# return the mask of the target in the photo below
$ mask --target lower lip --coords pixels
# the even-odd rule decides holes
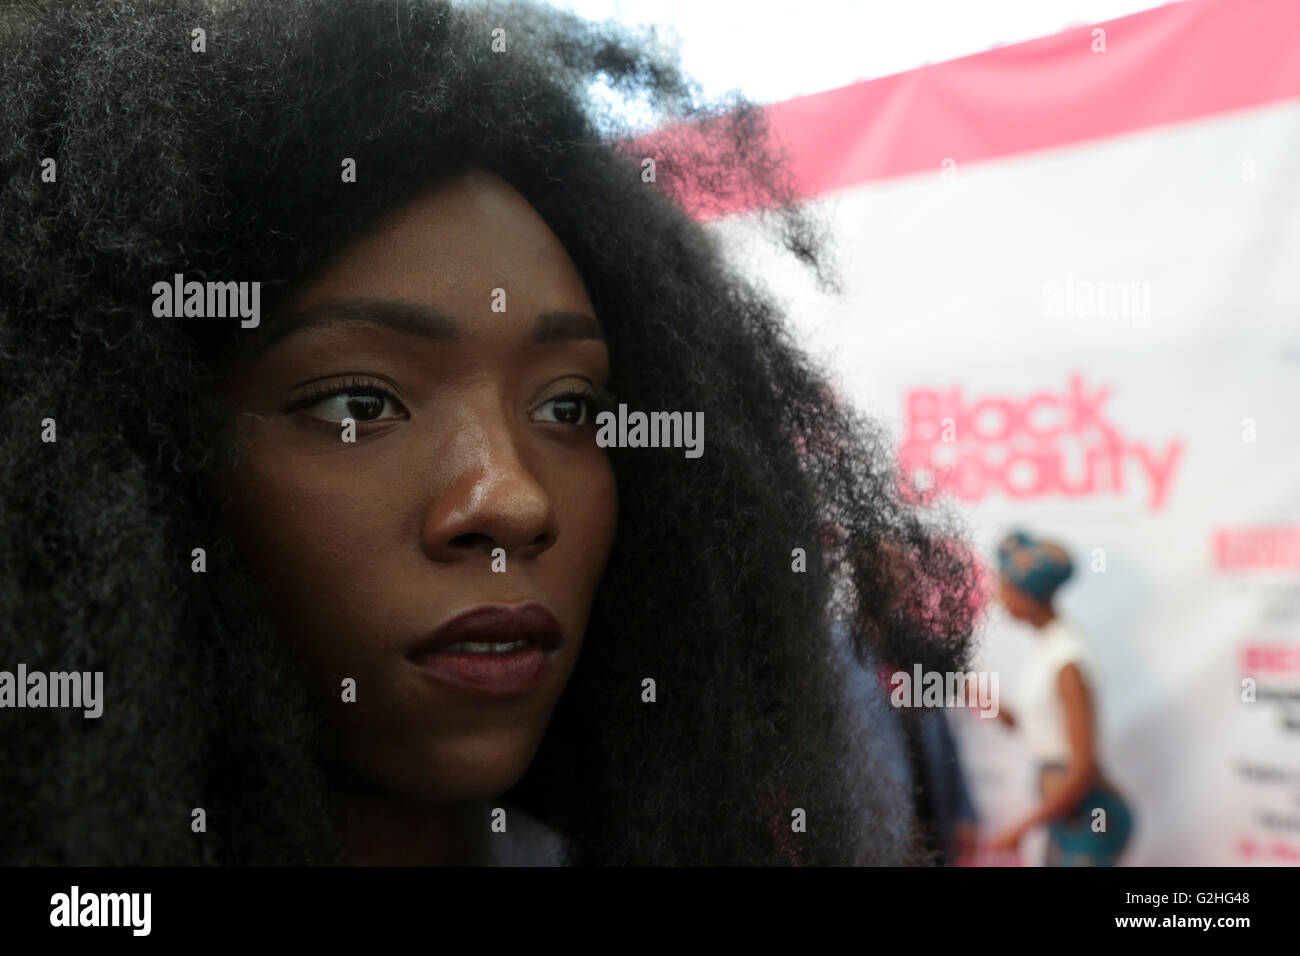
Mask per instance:
[[[537,644],[530,644],[508,653],[474,653],[451,651],[427,652],[411,658],[413,664],[441,681],[461,689],[492,697],[509,697],[525,695],[537,689],[544,681],[548,668],[548,655],[545,648]]]

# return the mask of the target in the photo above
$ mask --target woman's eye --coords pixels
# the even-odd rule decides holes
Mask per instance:
[[[535,411],[535,420],[563,424],[578,427],[587,425],[593,418],[593,403],[590,396],[574,393],[555,397],[541,404]]]
[[[301,410],[316,418],[331,422],[341,422],[346,417],[358,423],[400,418],[401,406],[394,398],[376,389],[359,389],[353,388],[328,395],[301,407]]]

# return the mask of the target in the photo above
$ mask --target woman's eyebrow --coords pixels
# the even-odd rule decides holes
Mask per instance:
[[[396,331],[441,341],[460,340],[461,324],[449,314],[433,306],[386,300],[334,300],[304,309],[283,313],[268,325],[260,344],[265,348],[297,332],[326,325],[347,324],[375,325],[390,328]],[[565,311],[546,311],[535,316],[533,339],[536,343],[587,339],[604,340],[603,330],[595,317],[584,313]]]
[[[535,321],[534,342],[541,343],[555,341],[592,339],[604,341],[603,331],[596,317],[587,314],[563,311],[550,311],[537,314]]]
[[[280,314],[268,326],[261,343],[261,347],[268,347],[292,334],[312,328],[331,325],[373,325],[385,327],[404,333],[442,341],[456,341],[459,337],[459,326],[454,318],[435,307],[397,301],[377,300],[332,300],[305,309],[295,310]]]

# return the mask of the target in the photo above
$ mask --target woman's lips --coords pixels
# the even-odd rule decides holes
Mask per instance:
[[[519,605],[492,604],[474,607],[440,626],[431,638],[408,652],[408,660],[422,670],[447,684],[482,695],[494,697],[520,696],[536,690],[544,681],[549,668],[549,654],[560,645],[562,630],[554,614],[545,606],[532,602]]]

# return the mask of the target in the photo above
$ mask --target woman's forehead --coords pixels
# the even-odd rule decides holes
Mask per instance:
[[[536,306],[532,311],[561,310],[592,311],[584,284],[566,249],[535,209],[510,184],[490,173],[475,171],[444,182],[408,201],[372,230],[345,245],[322,272],[304,286],[290,307],[298,311],[336,300],[392,300],[435,304],[450,312],[505,312],[512,296]]]

